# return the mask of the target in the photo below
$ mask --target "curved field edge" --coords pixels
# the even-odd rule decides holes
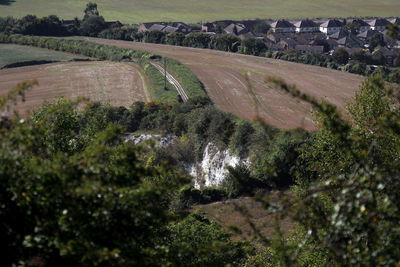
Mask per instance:
[[[0,68],[17,66],[32,63],[29,65],[34,65],[35,62],[44,62],[49,61],[53,62],[64,61],[83,60],[88,58],[69,53],[33,47],[29,47],[20,45],[10,44],[0,44]]]
[[[197,23],[203,21],[209,21],[229,19],[282,18],[288,18],[292,19],[303,18],[329,17],[399,16],[400,1],[396,0],[289,0],[285,1],[267,0],[205,0],[199,1],[177,0],[162,1],[158,0],[120,0],[116,1],[102,0],[95,0],[99,7],[99,12],[107,20],[119,20],[125,23],[139,23],[153,21],[183,21],[189,23]],[[2,5],[0,9],[0,16],[12,16],[21,17],[27,14],[33,14],[39,16],[46,16],[52,13],[66,19],[71,19],[82,16],[87,0],[66,0],[62,1],[46,0],[16,0],[7,5]]]
[[[101,60],[132,62],[138,63],[143,69],[149,84],[148,88],[154,101],[166,103],[173,103],[179,101],[178,94],[171,84],[165,88],[163,75],[152,66],[149,61],[156,59],[162,59],[162,57],[149,52],[101,44],[97,44],[79,39],[70,39],[46,37],[34,36],[12,35],[0,34],[0,43],[25,45],[59,51],[67,52],[79,55],[83,55]],[[183,66],[180,62],[171,60],[171,71],[175,77],[189,94],[189,96],[200,96],[207,97],[205,92],[196,76],[190,69]]]

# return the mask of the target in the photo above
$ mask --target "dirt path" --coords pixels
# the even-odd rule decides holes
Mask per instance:
[[[145,50],[175,59],[187,65],[195,73],[205,86],[208,94],[214,103],[224,111],[231,112],[245,119],[252,119],[258,115],[268,123],[283,129],[288,129],[300,127],[310,130],[315,129],[310,105],[305,103],[269,86],[264,82],[267,76],[275,76],[283,79],[290,84],[294,84],[302,91],[317,98],[326,100],[335,105],[342,110],[351,99],[361,83],[365,78],[361,76],[314,66],[283,61],[206,49],[199,49],[175,46],[140,43],[92,38],[86,39],[99,43],[140,50]],[[244,74],[248,76],[251,83],[251,89],[247,84]]]
[[[155,63],[150,63],[159,70],[162,74],[163,75],[165,74],[167,79],[176,89],[178,93],[181,97],[183,101],[183,102],[187,102],[189,99],[189,98],[183,88],[175,78],[168,72],[166,72],[164,68],[159,65]]]
[[[137,65],[111,62],[98,62],[68,62],[24,67],[0,70],[0,94],[4,94],[20,82],[35,79],[40,83],[27,93],[25,102],[18,104],[17,108],[22,114],[26,114],[30,110],[48,100],[63,96],[73,99],[80,97],[86,97],[93,101],[100,101],[115,106],[129,106],[136,101],[148,101],[149,97],[146,91],[145,79],[143,77],[140,69]]]

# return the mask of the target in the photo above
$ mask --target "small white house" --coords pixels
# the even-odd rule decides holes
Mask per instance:
[[[324,33],[328,35],[329,35],[336,32],[340,31],[343,25],[344,24],[340,21],[336,19],[330,19],[320,25],[319,30]]]
[[[317,24],[310,20],[301,20],[294,24],[296,28],[296,32],[299,33],[313,32],[317,32],[319,31],[319,27]]]

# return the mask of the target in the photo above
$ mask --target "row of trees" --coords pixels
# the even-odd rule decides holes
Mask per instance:
[[[101,32],[105,30],[109,27],[106,23],[103,17],[99,15],[97,8],[97,4],[93,3],[88,3],[84,11],[84,16],[82,20],[76,18],[71,22],[64,24],[61,19],[54,15],[46,16],[48,17],[39,18],[33,15],[27,15],[19,19],[11,17],[0,18],[0,32],[8,34],[40,35],[47,36],[68,36],[73,35],[96,36]]]

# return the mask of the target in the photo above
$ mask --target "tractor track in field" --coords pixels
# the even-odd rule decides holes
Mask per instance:
[[[181,98],[182,98],[183,102],[187,102],[189,99],[189,98],[184,89],[176,79],[167,71],[165,71],[165,69],[159,65],[155,63],[152,62],[151,64],[158,70],[160,71],[163,76],[165,74],[167,79],[176,89]]]

